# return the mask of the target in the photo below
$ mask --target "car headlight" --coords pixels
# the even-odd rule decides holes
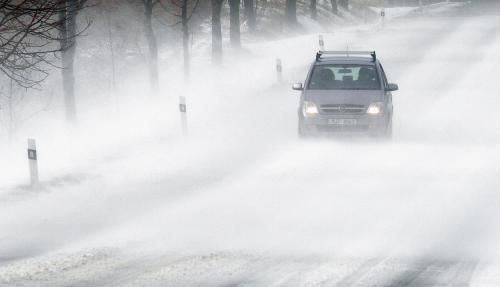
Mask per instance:
[[[378,103],[374,103],[370,104],[367,110],[367,114],[374,115],[378,115],[383,113],[383,103],[377,102]]]
[[[303,111],[304,115],[314,115],[319,113],[319,111],[315,103],[307,101],[304,101],[303,106]]]

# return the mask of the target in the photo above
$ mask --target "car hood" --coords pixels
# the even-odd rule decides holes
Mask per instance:
[[[370,103],[383,101],[383,91],[379,90],[306,90],[304,93],[304,99],[315,103],[320,105],[327,104],[344,104],[369,105]]]

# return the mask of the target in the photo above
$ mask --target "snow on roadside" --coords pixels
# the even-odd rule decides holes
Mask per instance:
[[[456,2],[442,1],[444,2],[435,3],[421,6],[421,7],[416,6],[412,7],[389,7],[385,8],[377,7],[370,7],[369,9],[373,11],[379,16],[384,9],[385,12],[385,17],[387,20],[391,20],[417,14],[434,15],[449,11],[449,10],[461,7],[468,4],[463,2]]]
[[[13,262],[9,263],[0,262],[0,286],[33,286],[34,283],[38,286],[62,286],[80,281],[87,281],[89,276],[96,278],[101,274],[110,271],[120,265],[118,258],[114,257],[112,250],[100,249],[102,250],[82,250],[77,253],[62,253],[52,254],[48,258],[44,256],[32,257],[28,259],[19,259]]]

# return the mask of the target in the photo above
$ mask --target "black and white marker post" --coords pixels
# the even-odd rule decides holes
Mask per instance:
[[[319,39],[318,40],[320,51],[324,51],[324,40],[323,35],[319,35]]]
[[[30,172],[30,177],[31,187],[36,187],[39,185],[38,164],[38,156],[36,146],[36,141],[33,139],[28,139],[28,156]]]
[[[179,99],[179,108],[181,119],[181,123],[183,135],[187,135],[187,112],[186,97],[184,96],[180,96]]]
[[[386,14],[385,7],[382,8],[380,13],[381,17],[382,28],[386,27],[385,26]]]
[[[276,65],[277,79],[278,83],[282,83],[283,79],[282,73],[283,69],[282,66],[282,62],[280,58],[276,59]]]

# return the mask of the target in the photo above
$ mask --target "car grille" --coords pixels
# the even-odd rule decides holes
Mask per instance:
[[[345,104],[327,104],[323,105],[320,105],[320,109],[322,113],[329,114],[359,114],[364,113],[365,109],[366,109],[365,106],[361,105]]]

